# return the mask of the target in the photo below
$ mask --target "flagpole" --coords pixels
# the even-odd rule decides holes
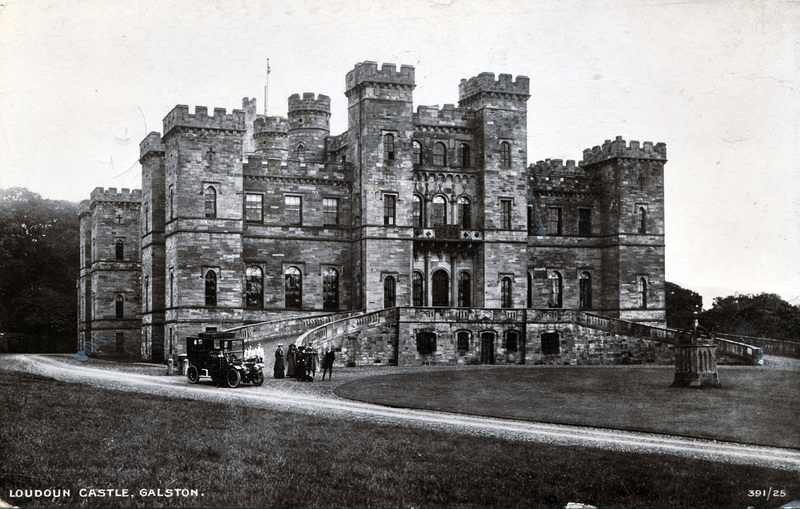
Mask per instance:
[[[268,95],[269,73],[270,75],[269,57],[267,60],[267,66],[266,83],[264,89],[264,112],[265,118],[267,115],[267,107]]]

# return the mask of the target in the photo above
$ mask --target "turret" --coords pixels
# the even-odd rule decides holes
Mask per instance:
[[[259,117],[255,120],[254,127],[254,136],[256,144],[256,153],[264,155],[266,159],[273,160],[286,161],[288,157],[289,145],[288,133],[289,127],[289,123],[288,119],[281,117],[274,116],[270,117]]]
[[[289,159],[299,159],[302,162],[324,162],[325,139],[330,133],[329,121],[330,117],[330,97],[321,94],[317,97],[312,93],[304,93],[302,97],[298,94],[291,95],[288,100],[288,113]]]

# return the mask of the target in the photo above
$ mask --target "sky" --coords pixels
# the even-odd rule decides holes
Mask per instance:
[[[528,163],[549,158],[581,160],[583,150],[619,135],[628,140],[666,142],[669,161],[665,167],[666,279],[701,293],[707,309],[715,296],[769,292],[800,305],[800,36],[800,2],[769,0],[660,1],[642,0],[479,1],[475,0],[330,0],[326,1],[148,0],[0,0],[0,187],[24,186],[50,199],[83,200],[95,187],[140,188],[139,142],[149,131],[162,131],[162,118],[177,104],[241,109],[243,97],[256,97],[262,112],[267,62],[269,58],[268,114],[285,115],[288,95],[305,92],[324,93],[332,98],[331,134],[346,130],[345,74],[364,60],[413,65],[417,72],[413,106],[457,103],[459,81],[485,71],[529,76],[532,94],[528,102]]]

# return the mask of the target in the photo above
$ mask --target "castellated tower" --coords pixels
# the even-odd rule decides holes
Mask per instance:
[[[478,168],[478,222],[485,230],[485,240],[482,258],[477,260],[476,285],[484,290],[478,292],[478,298],[483,295],[485,300],[477,305],[488,307],[501,307],[504,280],[511,283],[511,307],[525,307],[525,269],[527,240],[526,229],[526,210],[527,206],[525,170],[527,165],[527,101],[529,97],[529,78],[520,75],[514,81],[510,74],[501,74],[495,79],[494,73],[482,73],[477,76],[461,82],[459,86],[459,106],[475,114],[474,124],[475,156]]]
[[[362,62],[346,75],[346,95],[348,99],[348,147],[347,160],[354,162],[353,208],[361,213],[353,220],[353,252],[356,293],[355,298],[356,306],[370,310],[383,308],[387,304],[402,306],[409,306],[413,249],[413,228],[411,224],[413,184],[412,143],[413,128],[412,92],[415,86],[414,67],[404,65],[398,70],[394,64],[384,64],[379,68],[376,62]],[[386,288],[392,288],[395,303],[385,303]]]
[[[286,162],[288,158],[289,148],[288,130],[289,126],[289,122],[286,118],[273,116],[267,117],[259,116],[254,123],[254,134],[256,153],[263,156],[265,159],[280,162]]]
[[[601,230],[616,241],[604,249],[602,255],[604,309],[618,310],[619,318],[661,326],[665,325],[665,311],[664,198],[664,165],[666,161],[666,144],[631,141],[629,145],[619,136],[614,141],[606,140],[603,145],[584,150],[582,166],[586,173],[591,176],[599,195],[599,206],[602,213]]]
[[[185,351],[185,345],[180,339],[211,326],[218,327],[241,323],[242,293],[243,281],[241,275],[243,196],[242,165],[242,139],[245,132],[245,112],[236,109],[229,115],[225,109],[216,108],[212,117],[205,107],[197,106],[191,115],[187,106],[178,105],[164,118],[165,176],[165,336],[164,354],[168,357]]]
[[[79,335],[78,348],[92,355],[139,358],[141,345],[141,324],[140,235],[139,220],[141,196],[141,190],[95,188],[92,192],[90,200],[80,203],[80,236],[81,267],[78,281],[79,309],[78,329]]]
[[[288,131],[289,159],[298,159],[301,163],[321,163],[325,161],[325,142],[330,133],[329,123],[330,117],[330,98],[325,95],[316,96],[312,93],[304,93],[302,97],[298,94],[291,95],[288,100]]]

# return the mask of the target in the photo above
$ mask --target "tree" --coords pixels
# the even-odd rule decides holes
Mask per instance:
[[[774,294],[763,293],[758,295],[735,295],[722,298],[715,298],[712,308],[703,313],[701,320],[707,328],[720,332],[744,336],[764,337],[787,340],[800,341],[800,306],[794,306],[783,300],[779,296]]]
[[[0,189],[0,332],[12,332],[59,340],[73,346],[76,331],[77,303],[75,283],[79,269],[78,248],[79,224],[77,203],[44,199],[39,195],[24,188]]]
[[[686,289],[674,283],[666,282],[665,288],[666,298],[666,316],[667,326],[671,328],[683,329],[687,329],[692,326],[695,312],[699,313],[702,309],[702,296],[692,290]]]

